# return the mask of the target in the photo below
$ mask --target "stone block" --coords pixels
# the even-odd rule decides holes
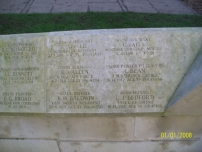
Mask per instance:
[[[32,139],[50,139],[65,140],[82,141],[80,140],[89,141],[98,141],[102,140],[107,141],[128,141],[133,139],[134,119],[130,117],[56,117],[58,116],[53,117],[37,116],[38,117],[30,116],[0,116],[0,138],[14,138],[25,139],[23,138]]]
[[[134,139],[137,140],[187,140],[201,140],[202,138],[202,131],[201,133],[202,127],[202,117],[200,116],[178,116],[158,117],[150,117],[144,116],[146,117],[136,117],[135,120],[135,126]]]
[[[187,152],[201,152],[202,146],[202,141],[177,141],[173,142],[169,141],[158,141],[154,142],[60,142],[60,144],[61,152],[70,152],[68,151],[75,152],[85,152],[83,151],[92,152],[132,152],[136,151],[141,152]]]
[[[149,29],[124,29],[102,30],[70,31],[33,34],[11,35],[0,36],[0,106],[0,112],[55,113],[94,113],[98,114],[105,113],[135,113],[164,112],[166,106],[175,91],[194,61],[202,46],[202,28],[153,28]]]
[[[0,151],[3,152],[60,152],[59,148],[56,141],[44,140],[14,140],[0,139]]]
[[[46,39],[45,35],[41,34],[37,34],[31,35],[28,34],[24,35],[10,35],[0,36],[0,112],[8,112],[12,113],[16,112],[37,113],[45,113],[45,106],[46,102],[45,99],[44,80],[45,82],[44,73],[45,67],[44,54],[44,50],[46,50],[45,44]]]

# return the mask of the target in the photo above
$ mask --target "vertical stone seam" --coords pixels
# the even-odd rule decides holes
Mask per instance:
[[[135,130],[136,132],[136,128],[135,124],[136,126],[135,120],[136,122],[136,117],[137,116],[133,117],[133,136],[131,137],[133,137],[132,141],[135,141],[135,137],[136,133]]]
[[[48,113],[47,104],[48,104],[47,101],[48,103],[47,98],[47,78],[48,80],[47,75],[47,62],[46,64],[47,61],[46,56],[46,52],[44,49],[44,94],[45,92],[44,98],[45,102],[44,100],[45,104],[44,105],[44,113]],[[47,48],[47,42],[49,37],[49,33],[48,36],[47,34],[45,38],[45,42],[44,46]],[[47,50],[49,49],[45,49]]]
[[[60,147],[60,141],[56,140],[59,152],[62,152],[62,149]]]

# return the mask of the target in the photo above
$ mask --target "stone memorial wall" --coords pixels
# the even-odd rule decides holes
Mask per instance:
[[[169,100],[194,60],[202,45],[202,39],[201,30],[195,28],[188,30],[182,28],[180,29],[131,29],[109,30],[72,31],[66,32],[56,32],[37,34],[7,35],[0,37],[0,112],[39,113],[132,113],[163,112]]]
[[[113,29],[74,31],[7,35],[0,35],[0,151],[5,152],[20,152],[24,150],[42,152],[46,151],[55,152],[100,152],[118,152],[127,152],[135,150],[145,152],[149,149],[156,152],[161,151],[167,152],[174,151],[187,152],[191,151],[198,152],[202,149],[202,79],[202,28],[153,28],[149,29]]]

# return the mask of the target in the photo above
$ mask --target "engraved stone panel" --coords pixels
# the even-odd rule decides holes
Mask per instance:
[[[14,35],[0,36],[0,112],[18,112],[39,113],[44,112],[45,103],[44,80],[44,63],[45,37],[41,34],[32,34],[28,35]]]
[[[52,32],[44,34],[31,34],[8,36],[1,36],[0,47],[0,54],[1,60],[0,69],[0,112],[43,112],[44,108],[46,113],[134,113],[157,112],[163,112],[166,105],[184,76],[190,67],[202,46],[202,28],[162,28],[160,29],[124,29],[102,30],[71,31],[63,32]],[[31,58],[24,58],[26,53],[33,54]],[[24,44],[26,48],[24,52],[21,48]],[[34,51],[30,49],[35,47]]]
[[[173,93],[196,56],[202,45],[202,29],[178,29],[133,29],[111,30],[100,30],[50,33],[47,42],[48,51],[47,58],[47,111],[50,113],[133,113],[156,112],[162,112]]]

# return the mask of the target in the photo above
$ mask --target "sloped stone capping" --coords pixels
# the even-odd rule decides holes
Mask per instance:
[[[155,29],[124,29],[102,30],[71,31],[30,34],[0,35],[0,112],[7,113],[107,113],[134,113],[163,112],[169,100],[172,96],[182,79],[192,64],[198,53],[202,47],[202,28],[159,28]]]

